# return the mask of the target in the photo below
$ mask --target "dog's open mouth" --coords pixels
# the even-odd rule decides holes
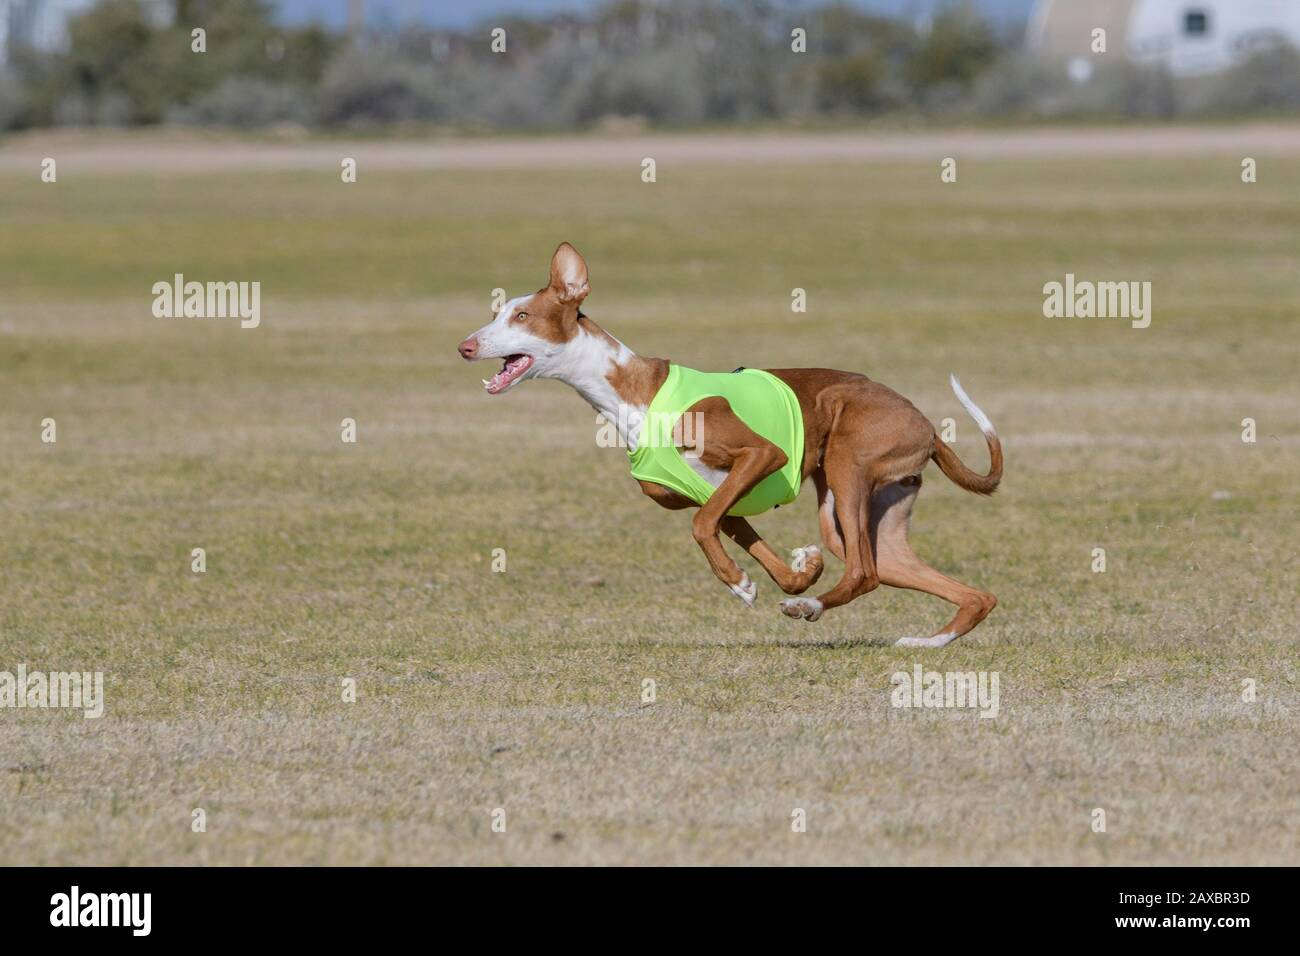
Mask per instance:
[[[522,377],[533,364],[534,360],[532,356],[521,354],[516,354],[505,357],[503,367],[491,380],[484,380],[485,390],[490,394],[497,394],[505,390]]]

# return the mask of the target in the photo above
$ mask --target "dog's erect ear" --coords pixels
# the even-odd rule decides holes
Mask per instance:
[[[550,288],[554,291],[561,302],[567,305],[579,305],[590,292],[587,266],[584,259],[572,245],[567,242],[562,242],[554,253],[550,269]]]

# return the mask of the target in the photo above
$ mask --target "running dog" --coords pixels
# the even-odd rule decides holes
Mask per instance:
[[[629,452],[633,475],[644,494],[666,509],[698,508],[692,520],[693,534],[719,581],[751,608],[757,587],[720,544],[720,530],[746,550],[786,594],[801,595],[819,579],[824,565],[817,545],[796,549],[790,565],[757,534],[745,518],[793,500],[806,478],[815,483],[823,544],[845,564],[841,580],[818,597],[792,597],[780,602],[783,614],[810,622],[883,584],[931,593],[957,606],[955,617],[932,637],[902,637],[899,646],[942,647],[969,632],[995,608],[996,597],[931,569],[912,552],[907,540],[910,515],[929,459],[957,486],[980,495],[992,495],[1002,477],[1003,453],[992,423],[951,376],[952,391],[985,435],[991,463],[984,476],[965,466],[919,410],[896,392],[859,374],[827,369],[738,369],[732,373],[700,373],[663,359],[638,356],[579,310],[590,289],[586,261],[567,241],[552,256],[549,283],[536,293],[512,299],[488,323],[459,344],[459,354],[468,361],[501,359],[504,366],[483,385],[490,395],[502,394],[528,378],[554,378],[568,383],[609,422],[615,424]],[[683,422],[695,423],[689,440]]]

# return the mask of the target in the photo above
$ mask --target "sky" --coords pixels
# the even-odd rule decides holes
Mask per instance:
[[[501,13],[548,14],[565,11],[583,11],[599,5],[600,0],[365,0],[368,22],[396,25],[414,22],[444,28],[463,28],[479,23],[489,15]],[[315,21],[340,28],[346,21],[348,0],[272,0],[284,22],[293,23]],[[952,0],[848,0],[852,5],[865,9],[893,14],[908,13],[915,15],[944,5]],[[988,16],[1001,22],[1024,22],[1034,0],[975,0],[976,5]],[[820,5],[810,1],[789,0],[785,5],[794,10]]]

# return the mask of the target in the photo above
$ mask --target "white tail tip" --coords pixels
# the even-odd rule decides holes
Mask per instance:
[[[967,412],[975,421],[983,433],[987,436],[995,435],[994,426],[985,414],[969,397],[954,374],[950,374],[950,384],[954,393]]]

